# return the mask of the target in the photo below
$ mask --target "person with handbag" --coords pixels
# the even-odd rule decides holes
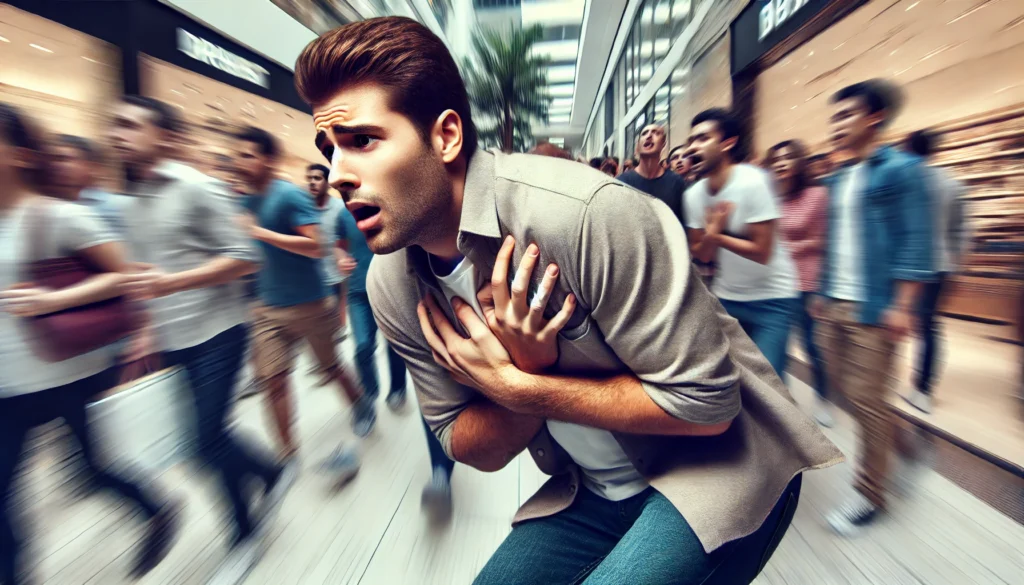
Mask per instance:
[[[218,473],[221,485],[233,510],[234,530],[229,554],[214,578],[216,583],[240,583],[260,558],[265,531],[297,476],[297,466],[278,463],[272,453],[240,439],[229,430],[230,413],[248,338],[244,284],[241,279],[259,268],[259,252],[235,219],[242,212],[224,183],[168,157],[174,137],[181,124],[175,110],[152,98],[126,96],[114,108],[108,140],[125,167],[130,197],[121,211],[132,256],[143,263],[138,271],[125,277],[128,296],[146,300],[153,349],[158,352],[165,366],[181,366],[186,372],[194,403],[198,453]],[[264,487],[259,510],[252,507],[247,487],[252,478]]]
[[[38,195],[42,180],[40,143],[19,111],[0,103],[0,325],[0,443],[0,584],[18,584],[20,543],[12,525],[13,482],[26,438],[31,429],[61,417],[75,435],[96,487],[109,490],[136,504],[148,524],[145,536],[130,572],[137,578],[147,573],[165,557],[176,537],[175,504],[132,481],[108,471],[101,464],[85,411],[88,399],[117,385],[118,369],[113,367],[115,355],[114,342],[131,333],[132,321],[128,304],[119,298],[126,264],[122,248],[88,208]],[[21,561],[23,575],[28,565]]]

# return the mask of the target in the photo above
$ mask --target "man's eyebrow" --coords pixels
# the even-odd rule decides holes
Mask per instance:
[[[331,127],[332,131],[337,134],[378,134],[383,132],[383,128],[373,125],[356,125],[348,126],[341,124],[332,124]]]

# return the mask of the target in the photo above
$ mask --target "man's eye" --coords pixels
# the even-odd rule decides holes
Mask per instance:
[[[368,135],[355,135],[353,140],[354,144],[357,148],[365,148],[372,144],[372,143],[378,139],[372,137]]]

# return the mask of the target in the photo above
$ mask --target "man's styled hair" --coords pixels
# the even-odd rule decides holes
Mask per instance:
[[[406,17],[381,17],[346,24],[327,33],[310,43],[299,56],[295,68],[295,83],[300,96],[310,105],[326,101],[344,87],[366,82],[380,84],[390,95],[390,108],[409,118],[425,138],[441,113],[449,109],[454,111],[462,118],[463,152],[468,160],[477,147],[477,132],[472,120],[469,98],[457,65],[444,43],[424,25]]]
[[[711,108],[698,113],[692,120],[691,127],[710,121],[715,123],[723,141],[732,138],[736,138],[736,142],[730,154],[732,161],[737,163],[746,160],[748,154],[747,149],[747,142],[737,118],[728,110],[721,108]]]
[[[667,160],[671,160],[673,156],[677,151],[682,150],[686,148],[685,144],[681,145],[678,145],[672,148],[669,152],[667,158]]]
[[[235,137],[239,141],[253,143],[258,146],[260,154],[273,158],[277,158],[280,154],[280,147],[278,141],[269,133],[263,129],[252,126],[247,126],[240,131]]]
[[[183,125],[181,119],[177,113],[172,107],[165,103],[156,99],[148,97],[135,95],[126,95],[121,98],[123,103],[139,107],[147,110],[151,113],[152,120],[157,127],[170,132],[179,133],[183,131]]]
[[[555,145],[548,142],[541,142],[529,151],[529,154],[559,158],[570,160],[574,160],[569,152]]]
[[[306,168],[307,172],[312,171],[320,171],[323,175],[326,180],[329,176],[330,172],[329,168],[322,164],[316,163],[310,165]]]
[[[934,152],[935,134],[928,129],[923,129],[912,132],[907,138],[905,142],[905,146],[908,151],[923,157],[928,157]]]
[[[595,157],[590,159],[589,164],[592,168],[597,169],[599,169],[603,160],[599,157]]]
[[[80,157],[90,162],[96,163],[101,161],[101,157],[99,149],[89,140],[83,137],[65,134],[60,134],[55,139],[55,145],[60,146],[64,146],[75,149],[79,154]]]

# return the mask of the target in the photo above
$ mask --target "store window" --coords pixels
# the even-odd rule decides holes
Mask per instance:
[[[678,37],[689,23],[692,18],[692,0],[673,0],[671,15],[672,38]]]

